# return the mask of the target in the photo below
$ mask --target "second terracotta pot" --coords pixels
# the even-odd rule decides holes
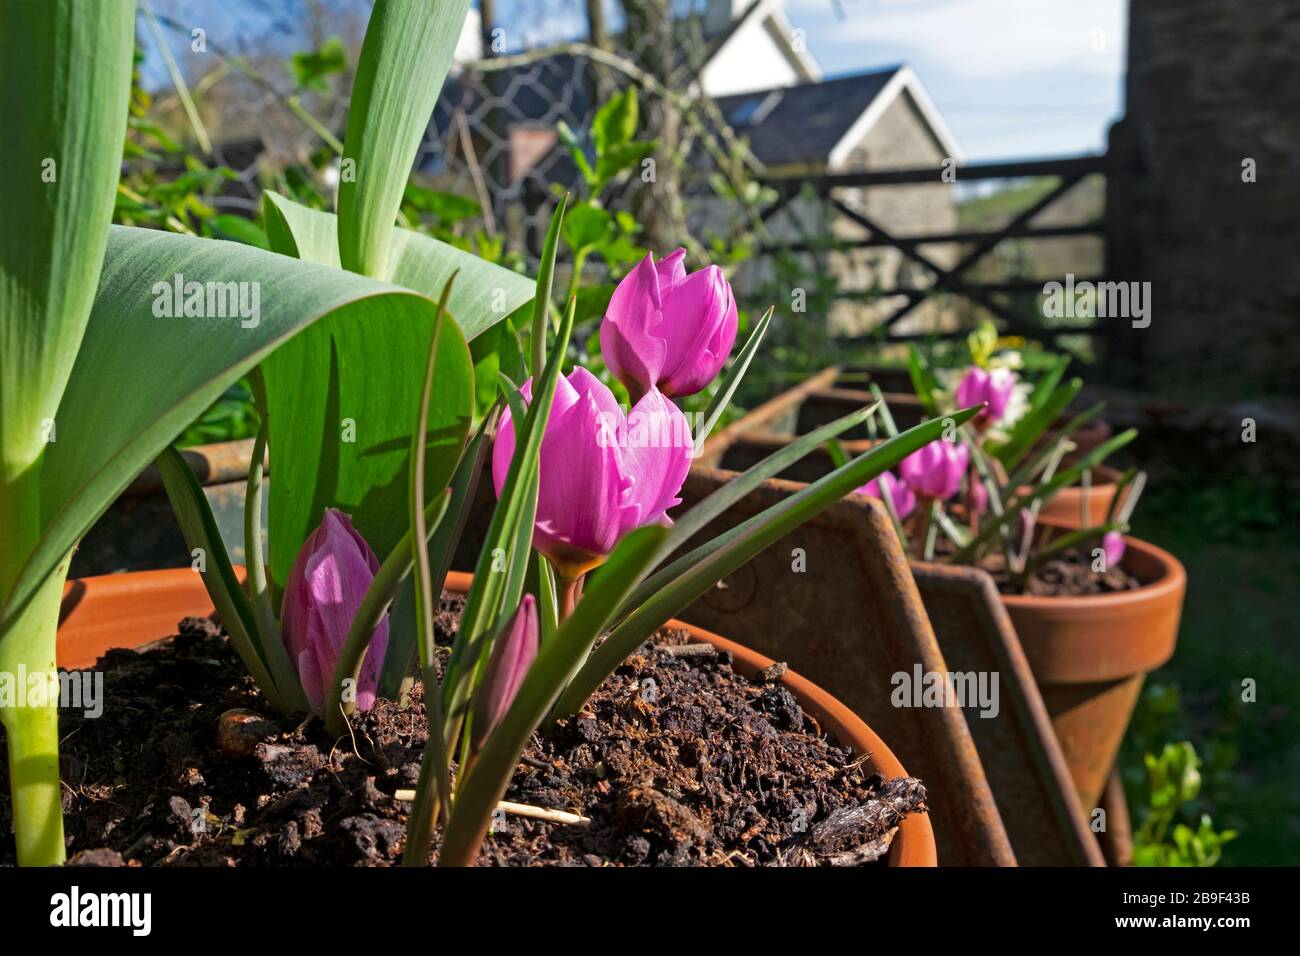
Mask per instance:
[[[1172,554],[1139,539],[1127,537],[1123,566],[1145,584],[1132,591],[1074,597],[1002,596],[1049,713],[1085,812],[1098,806],[1146,674],[1165,663],[1174,651],[1186,584],[1184,567]]]
[[[1086,497],[1088,525],[1093,526],[1102,524],[1117,490],[1121,472],[1103,464],[1092,469],[1092,480],[1086,492],[1080,484],[1064,488],[1040,508],[1040,518],[1071,528],[1084,528],[1084,501]],[[1027,493],[1029,488],[1020,488],[1021,493]]]

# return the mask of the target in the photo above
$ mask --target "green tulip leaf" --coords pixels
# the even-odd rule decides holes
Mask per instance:
[[[396,218],[416,155],[448,72],[469,6],[469,0],[377,0],[371,13],[351,94],[338,197],[339,222],[338,249],[343,268],[401,284],[390,256]],[[402,407],[413,408],[418,393]],[[446,281],[445,276],[437,286],[439,292]]]

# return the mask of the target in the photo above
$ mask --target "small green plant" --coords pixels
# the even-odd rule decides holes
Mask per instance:
[[[1141,823],[1134,836],[1134,865],[1142,866],[1210,867],[1220,862],[1223,847],[1238,836],[1235,830],[1216,831],[1210,815],[1201,813],[1194,827],[1179,820],[1180,816],[1187,816],[1186,809],[1198,797],[1201,788],[1200,759],[1191,742],[1165,744],[1160,754],[1145,754],[1148,805]]]

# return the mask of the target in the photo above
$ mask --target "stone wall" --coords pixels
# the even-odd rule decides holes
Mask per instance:
[[[1116,279],[1151,281],[1152,321],[1147,329],[1134,329],[1126,320],[1105,320],[1110,359],[1108,370],[1118,382],[1174,396],[1219,400],[1261,395],[1294,395],[1300,375],[1300,1],[1288,0],[1131,0],[1125,119],[1111,131],[1112,156],[1136,174],[1112,177],[1107,214],[1111,245],[1110,271]],[[1244,181],[1242,166],[1253,160],[1255,182]]]

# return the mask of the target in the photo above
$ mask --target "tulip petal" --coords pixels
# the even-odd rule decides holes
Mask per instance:
[[[662,337],[663,307],[660,289],[660,274],[649,252],[646,257],[619,283],[614,292],[600,330],[601,349],[607,366],[618,379],[631,388],[636,384],[642,392],[660,379],[667,354],[667,344]]]
[[[732,291],[721,270],[712,265],[686,277],[664,297],[664,323],[661,330],[667,344],[668,367],[663,370],[660,386],[666,395],[692,394],[706,387],[716,376],[729,355],[737,333],[737,310]]]
[[[628,417],[628,440],[623,452],[622,465],[631,480],[627,498],[637,509],[633,527],[666,520],[666,512],[681,501],[678,495],[690,467],[693,445],[688,422],[679,408],[653,388],[633,407]]]

